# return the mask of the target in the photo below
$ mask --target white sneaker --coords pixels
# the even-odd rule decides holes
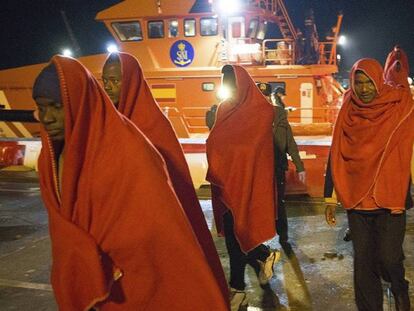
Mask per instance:
[[[232,288],[230,288],[230,303],[231,311],[240,311],[238,310],[242,307],[246,307],[248,304],[246,293],[247,292],[239,290]]]
[[[273,268],[274,264],[280,260],[281,256],[281,252],[278,250],[273,250],[275,251],[271,251],[269,255],[264,262],[257,260],[260,265],[260,269],[258,277],[259,281],[260,284],[263,285],[267,284],[272,277],[273,275]]]

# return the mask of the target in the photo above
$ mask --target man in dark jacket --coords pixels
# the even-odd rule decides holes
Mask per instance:
[[[290,250],[290,245],[288,242],[288,227],[286,211],[284,202],[285,192],[285,174],[288,169],[288,161],[287,154],[289,154],[296,168],[299,180],[304,184],[306,180],[306,175],[303,163],[300,157],[298,148],[288,121],[283,98],[286,94],[284,88],[278,87],[271,95],[271,100],[276,110],[273,128],[274,138],[275,164],[275,172],[277,180],[278,201],[279,205],[278,214],[278,218],[276,222],[277,233],[279,234],[279,241],[282,247],[286,250]]]
[[[284,89],[278,86],[272,94],[270,84],[266,83],[258,83],[257,85],[264,95],[274,106],[275,116],[273,126],[275,165],[275,173],[277,185],[278,203],[278,213],[276,223],[276,227],[279,238],[279,242],[286,252],[291,250],[290,244],[288,242],[288,227],[286,209],[284,204],[285,190],[285,174],[288,169],[288,161],[287,154],[290,155],[297,171],[299,180],[304,184],[306,180],[306,175],[303,163],[300,158],[298,148],[293,136],[292,130],[288,121],[283,98],[286,94]]]

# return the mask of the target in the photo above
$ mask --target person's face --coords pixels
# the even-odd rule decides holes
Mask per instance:
[[[358,98],[364,103],[370,103],[377,95],[377,91],[374,83],[365,73],[361,72],[356,72],[355,77],[354,86],[355,90],[354,90]]]
[[[64,132],[65,128],[64,123],[64,108],[62,103],[58,103],[51,99],[43,97],[39,97],[35,99],[38,108],[38,112],[39,120],[43,125],[50,138],[54,141],[64,141]]]
[[[105,90],[115,106],[118,106],[119,102],[120,95],[122,82],[122,76],[121,67],[120,63],[116,62],[115,63],[111,63],[104,66],[103,71],[102,78]]]

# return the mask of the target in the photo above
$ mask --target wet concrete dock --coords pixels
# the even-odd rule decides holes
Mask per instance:
[[[353,299],[352,274],[352,243],[341,240],[347,225],[344,212],[337,215],[339,225],[335,228],[329,228],[324,221],[322,201],[297,196],[288,198],[287,202],[292,250],[287,255],[284,251],[282,259],[275,268],[275,275],[267,288],[260,288],[254,271],[249,266],[246,277],[248,285],[249,306],[248,311],[270,310],[327,311],[351,311],[356,310]],[[0,310],[57,310],[52,291],[49,282],[50,258],[50,244],[47,225],[47,214],[42,205],[37,177],[34,172],[8,172],[0,171]],[[405,243],[407,278],[414,281],[414,211],[409,211],[408,215],[407,232]],[[223,238],[216,237],[212,217],[211,202],[208,198],[208,192],[202,190],[200,197],[204,212],[212,231],[226,273],[228,273],[228,260]],[[385,299],[384,310],[396,310],[388,305],[389,300]],[[270,246],[276,248],[280,247],[276,240],[271,240]],[[410,296],[414,298],[414,284],[410,290]],[[386,297],[386,286],[383,293]]]

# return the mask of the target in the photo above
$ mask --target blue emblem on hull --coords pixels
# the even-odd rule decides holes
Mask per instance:
[[[194,56],[194,49],[190,43],[188,41],[184,40],[179,40],[174,43],[171,47],[170,52],[170,57],[173,63],[178,67],[185,67],[189,65],[193,62]]]

